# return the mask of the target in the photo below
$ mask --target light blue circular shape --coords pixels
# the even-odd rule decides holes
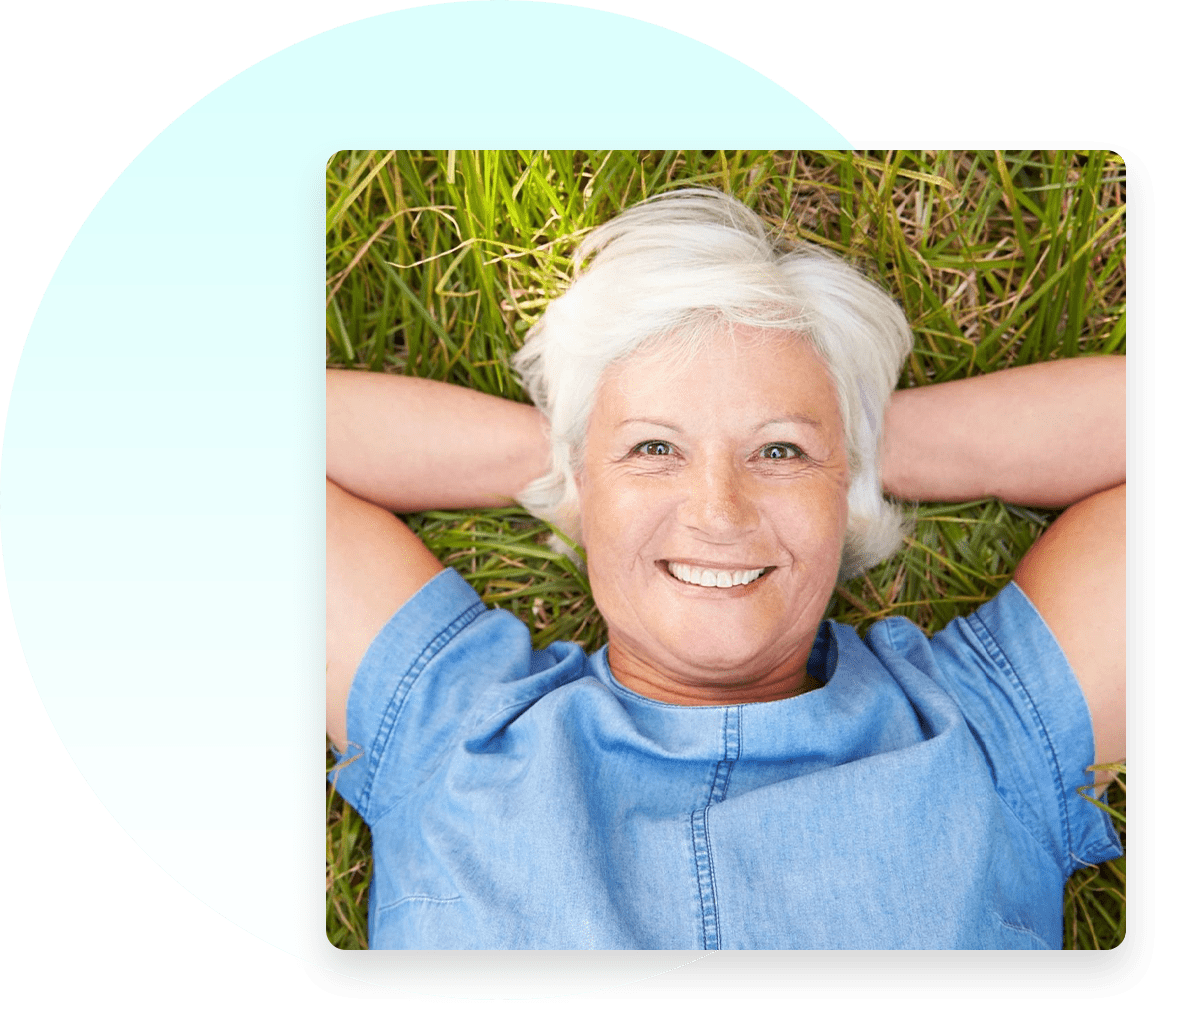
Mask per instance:
[[[0,517],[11,604],[29,669],[63,743],[106,808],[152,858],[201,899],[248,930],[286,950],[362,979],[360,960],[347,969],[325,942],[322,923],[324,498],[319,480],[324,468],[324,165],[331,153],[343,148],[846,147],[846,140],[790,94],[740,63],[688,38],[643,22],[580,7],[493,1],[408,9],[341,27],[280,52],[237,76],[178,118],[120,175],[76,236],[47,290],[26,342],[11,397],[0,476]],[[369,978],[436,992],[449,962],[411,974],[409,961],[372,960]],[[691,960],[676,953],[669,962],[591,962],[591,982],[630,981]],[[569,964],[567,988],[585,987],[579,964]],[[521,981],[502,994],[525,994]]]

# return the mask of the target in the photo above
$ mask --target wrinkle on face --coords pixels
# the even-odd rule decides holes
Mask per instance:
[[[847,519],[848,471],[842,423],[831,375],[808,342],[797,336],[738,327],[712,338],[703,352],[674,366],[667,363],[664,345],[614,365],[599,387],[578,479],[589,575],[596,601],[608,625],[610,664],[621,682],[646,695],[689,705],[786,697],[803,683],[806,658],[835,583]],[[668,573],[667,560],[692,561],[709,568],[768,569],[757,582],[725,589],[690,586]]]

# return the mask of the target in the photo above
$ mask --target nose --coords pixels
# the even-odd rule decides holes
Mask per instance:
[[[758,526],[759,512],[750,494],[745,475],[739,474],[730,459],[710,459],[688,468],[681,501],[678,507],[677,518],[684,526],[710,540],[728,543]]]

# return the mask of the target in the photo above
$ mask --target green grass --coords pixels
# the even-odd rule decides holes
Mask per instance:
[[[699,183],[732,192],[786,235],[834,249],[878,279],[904,306],[917,340],[901,385],[920,385],[1054,358],[1125,352],[1125,165],[1107,152],[343,152],[330,160],[327,172],[327,365],[408,373],[454,382],[513,399],[526,399],[507,361],[543,308],[568,282],[570,252],[584,233],[646,195]],[[931,633],[994,595],[1054,514],[987,500],[957,505],[920,505],[905,551],[839,589],[828,615],[864,629],[875,620],[900,613]],[[424,513],[407,520],[440,559],[458,569],[488,604],[511,610],[529,626],[536,645],[565,638],[596,649],[606,634],[580,571],[545,548],[545,528],[517,508],[471,513]],[[345,948],[365,947],[370,844],[366,825],[328,788],[327,931],[332,943]],[[1124,936],[1125,859],[1078,872],[1067,885],[1065,940],[1070,949],[1114,947]],[[1126,790],[1123,765],[1106,799],[1123,834]]]

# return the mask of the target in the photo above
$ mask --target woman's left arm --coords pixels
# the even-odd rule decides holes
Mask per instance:
[[[960,501],[992,496],[1020,504],[1066,509],[1018,564],[1013,578],[1038,609],[1062,647],[1077,676],[1091,712],[1097,763],[1121,760],[1125,754],[1125,359],[1119,355],[1056,361],[894,393],[887,411],[883,460],[886,490],[900,498],[937,501]]]
[[[1119,355],[1058,360],[1019,367],[956,381],[895,391],[886,410],[882,467],[884,490],[901,499],[924,501],[969,501],[992,496],[1017,504],[1059,509],[1125,482],[1125,358]]]

